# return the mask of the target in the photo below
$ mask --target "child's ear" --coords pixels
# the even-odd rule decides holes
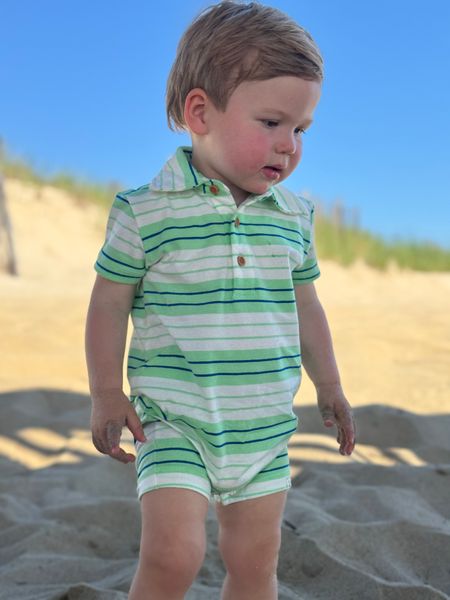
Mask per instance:
[[[190,91],[186,97],[184,107],[184,120],[189,130],[198,135],[203,135],[207,133],[208,129],[206,121],[206,112],[208,104],[210,101],[205,91],[200,88],[195,88]]]

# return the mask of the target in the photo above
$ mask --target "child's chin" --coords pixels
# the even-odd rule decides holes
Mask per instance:
[[[272,182],[265,182],[263,185],[259,186],[258,185],[258,189],[256,189],[252,192],[256,195],[261,195],[267,192],[271,187],[277,183],[278,183],[278,181],[274,181]]]

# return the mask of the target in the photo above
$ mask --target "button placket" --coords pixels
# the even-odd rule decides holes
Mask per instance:
[[[233,277],[233,298],[238,299],[246,299],[252,297],[252,292],[248,292],[242,289],[235,289],[245,287],[244,280],[252,277],[253,271],[251,267],[251,259],[250,255],[251,249],[245,243],[245,228],[243,228],[241,221],[241,213],[235,212],[233,221],[231,223],[232,232],[236,235],[231,236],[232,249]],[[242,205],[239,210],[242,210]]]
[[[244,267],[246,264],[246,260],[244,255],[240,254],[239,253],[236,257],[236,264],[240,267]],[[241,223],[238,215],[236,215],[233,224],[235,229],[239,228]],[[234,256],[234,251],[233,254]]]

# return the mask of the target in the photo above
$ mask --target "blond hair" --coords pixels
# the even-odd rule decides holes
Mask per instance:
[[[264,80],[279,76],[296,76],[306,80],[323,81],[323,62],[319,49],[308,32],[279,10],[255,2],[245,3],[229,0],[225,0],[204,10],[186,30],[179,43],[175,60],[168,78],[166,96],[166,107],[168,122],[171,129],[185,129],[184,114],[185,99],[190,90],[199,87],[205,91],[219,110],[225,110],[229,97],[239,84],[245,81]]]

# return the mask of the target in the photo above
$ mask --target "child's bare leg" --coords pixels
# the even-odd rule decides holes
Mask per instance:
[[[208,499],[195,491],[178,488],[162,488],[144,494],[141,500],[142,528],[139,564],[130,591],[129,600],[182,600],[201,567],[204,558],[206,541],[205,522],[208,506]]]
[[[235,503],[227,506],[217,504],[217,513],[220,525],[219,544],[220,550],[227,570],[227,574],[222,591],[222,600],[277,600],[277,583],[276,574],[281,535],[281,521],[286,499],[286,492],[280,492],[254,499]]]

